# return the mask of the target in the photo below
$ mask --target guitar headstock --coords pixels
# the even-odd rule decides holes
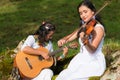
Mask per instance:
[[[77,42],[72,42],[74,43],[70,43],[69,46],[69,47],[73,49],[77,49],[79,45],[79,43]]]

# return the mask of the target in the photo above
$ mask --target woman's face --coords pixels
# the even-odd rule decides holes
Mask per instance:
[[[94,13],[92,10],[87,7],[83,5],[80,7],[79,8],[79,12],[81,19],[85,22],[89,21],[92,17],[93,17]]]
[[[46,40],[47,41],[51,40],[54,33],[54,31],[50,31],[48,35],[47,33]]]

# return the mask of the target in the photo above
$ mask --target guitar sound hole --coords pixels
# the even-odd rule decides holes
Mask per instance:
[[[37,57],[40,59],[38,60],[42,60],[41,61],[45,59],[41,56]]]

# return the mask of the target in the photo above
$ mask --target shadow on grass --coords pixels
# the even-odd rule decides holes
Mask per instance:
[[[54,75],[58,75],[62,70],[66,68],[69,63],[74,56],[69,56],[71,57],[68,57],[60,61],[57,61],[57,62],[56,66],[52,66],[51,69],[53,70],[54,74]]]

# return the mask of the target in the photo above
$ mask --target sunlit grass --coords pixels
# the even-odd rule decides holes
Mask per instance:
[[[12,63],[13,61],[9,54],[12,54],[11,50],[15,48],[21,39],[26,38],[28,34],[32,34],[44,20],[50,21],[55,24],[57,29],[55,34],[53,38],[55,51],[57,48],[58,50],[57,44],[57,40],[70,33],[79,26],[79,16],[77,12],[77,6],[81,0],[75,0],[73,3],[73,0],[28,0],[1,0],[0,5],[0,57],[3,56],[5,56],[4,57],[0,63],[0,79],[5,80],[8,76],[12,67]],[[120,1],[116,2],[116,0],[112,0],[112,3],[110,4],[101,11],[100,13],[102,17],[102,19],[105,25],[106,31],[106,35],[104,44],[103,51],[105,54],[110,54],[116,51],[116,50],[120,50],[120,38],[119,33],[120,35],[119,28],[120,18],[119,20],[120,12],[120,5],[119,7]],[[69,52],[68,56],[66,58],[63,62],[60,62],[59,69],[58,68],[56,69],[55,67],[56,72],[54,77],[52,78],[54,79],[62,69],[66,68],[69,62],[72,58],[73,56],[79,52],[79,49],[76,50],[72,49]],[[97,8],[98,9],[103,5],[104,1],[105,0],[95,1],[97,0],[92,0]],[[91,80],[96,80],[100,77],[92,79],[91,77]]]

